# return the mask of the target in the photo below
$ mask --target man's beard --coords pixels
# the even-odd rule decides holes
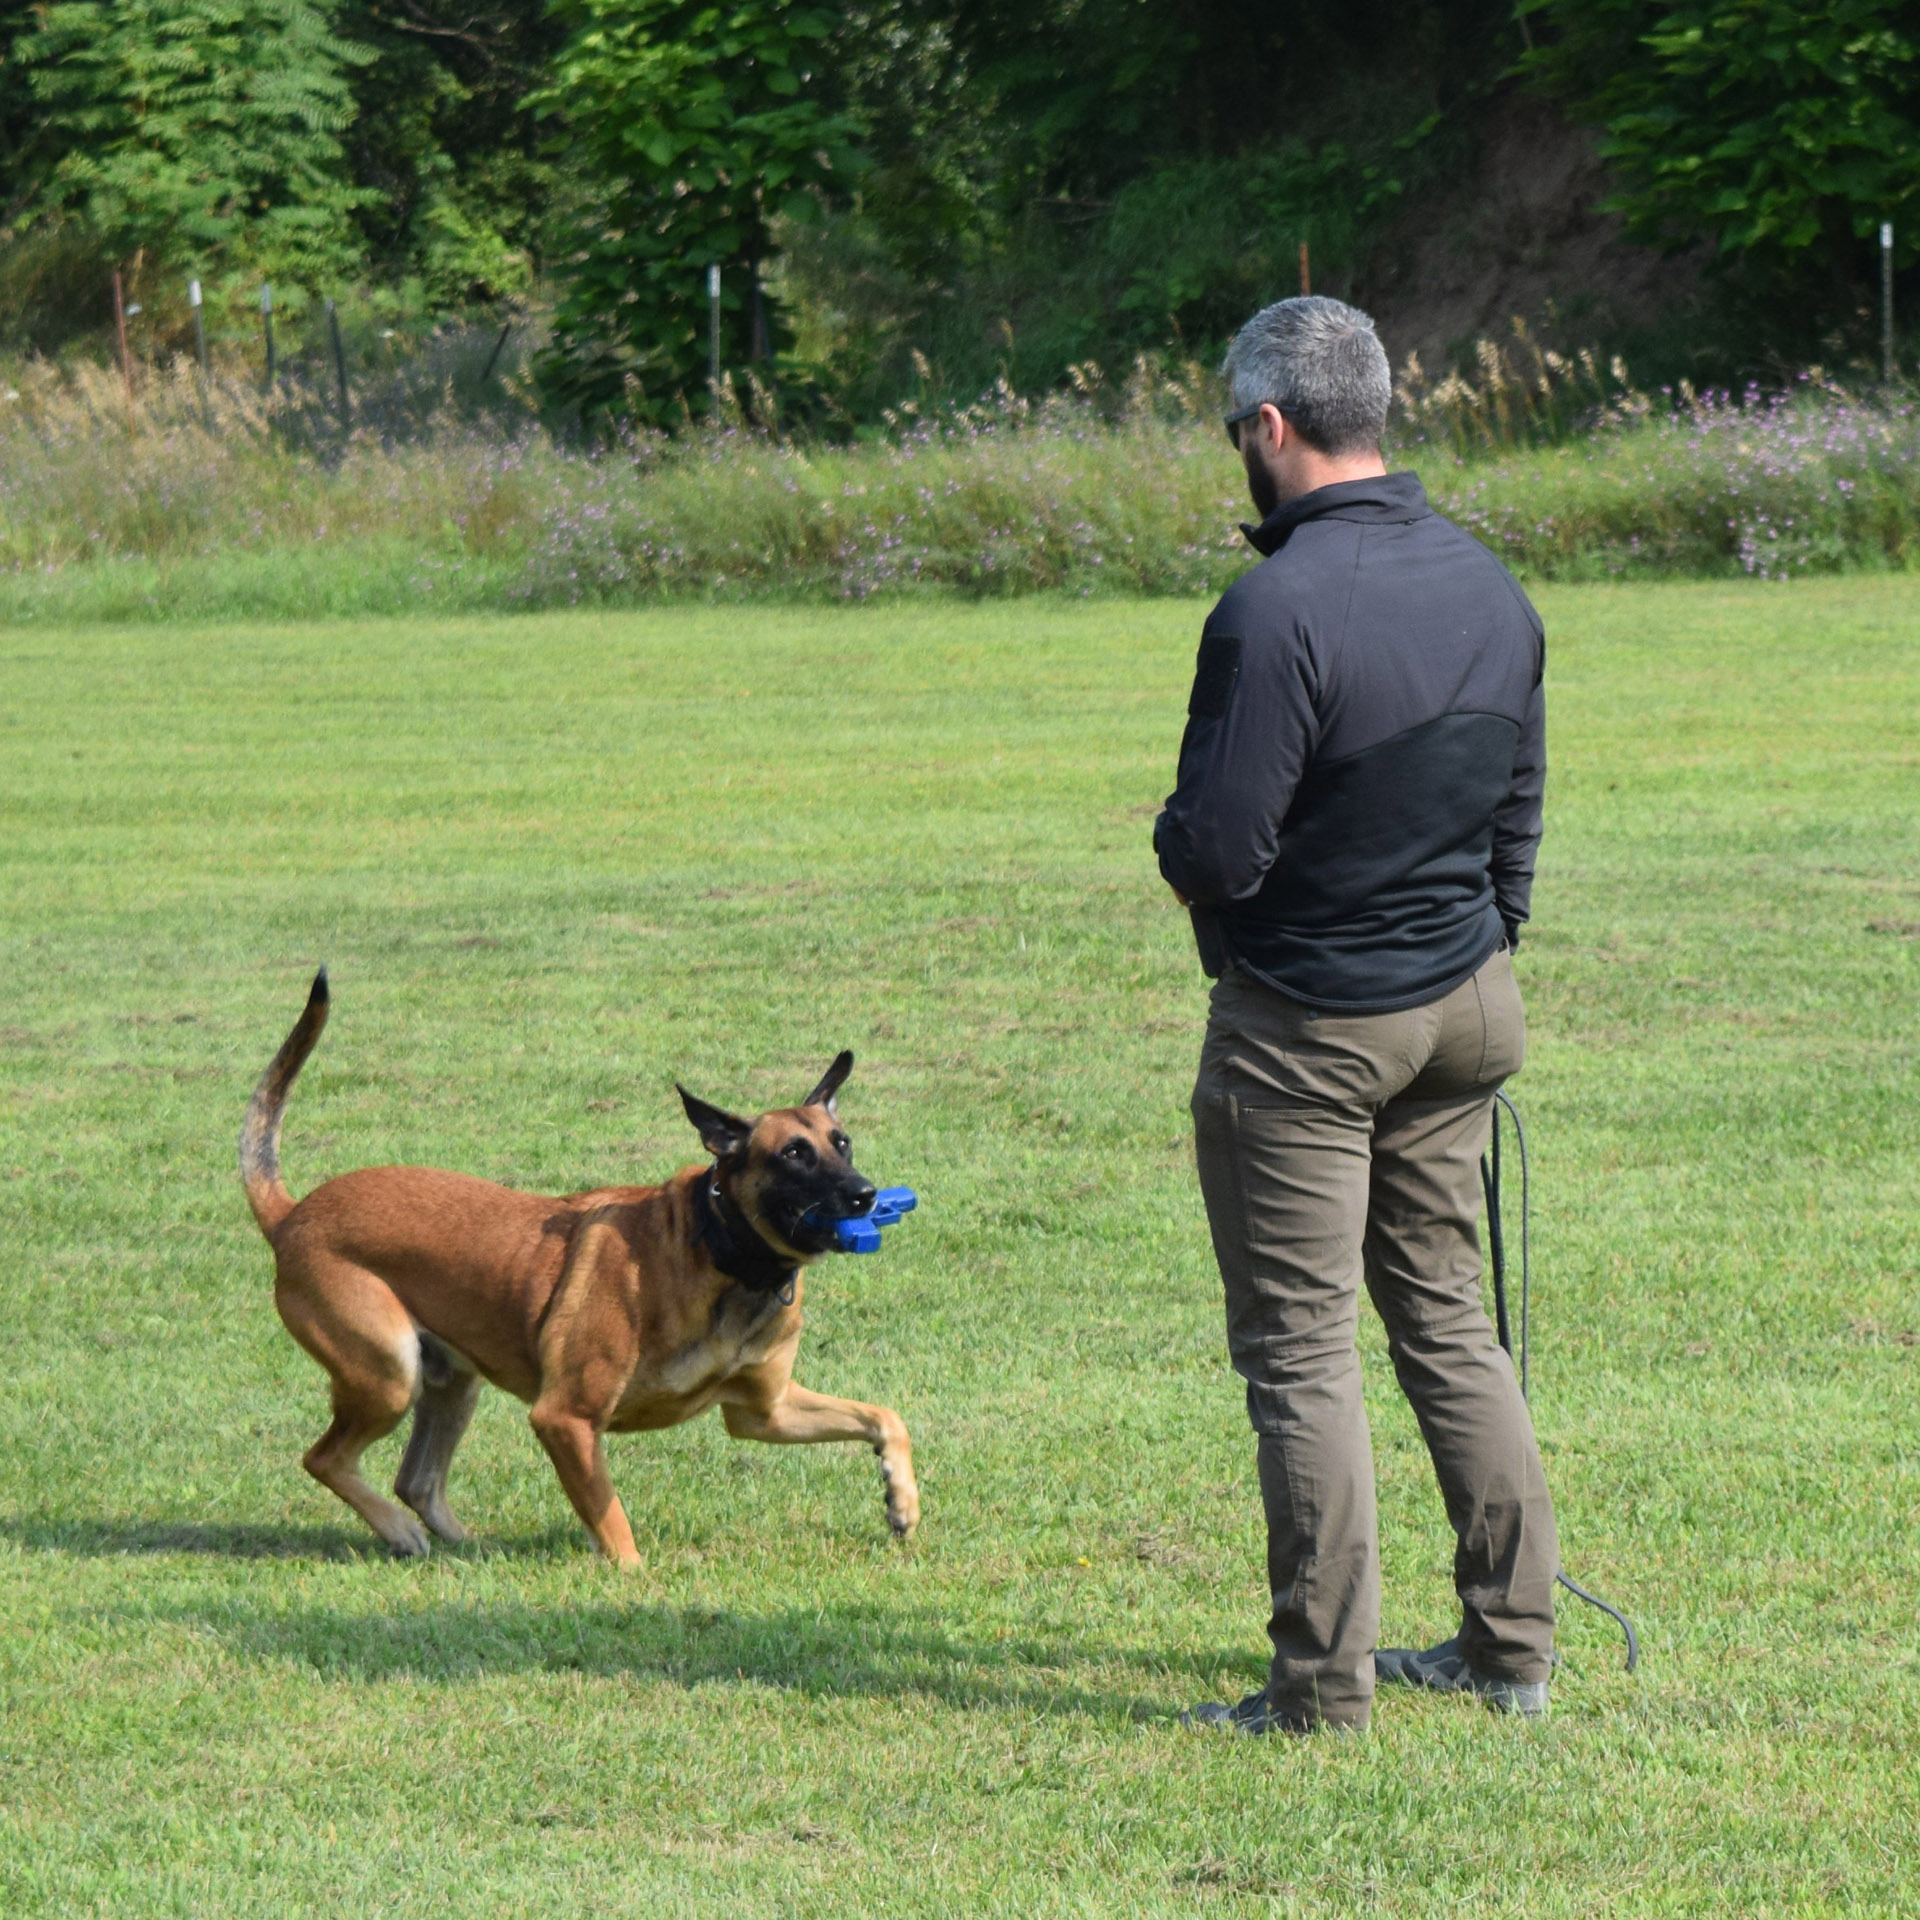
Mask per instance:
[[[1262,521],[1270,517],[1283,502],[1276,482],[1263,462],[1255,459],[1246,462],[1247,478],[1252,501]]]

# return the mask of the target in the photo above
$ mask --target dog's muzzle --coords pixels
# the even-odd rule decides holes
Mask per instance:
[[[805,1236],[809,1251],[832,1251],[839,1243],[837,1229],[841,1221],[863,1219],[873,1211],[878,1191],[872,1183],[863,1179],[825,1200],[817,1201],[800,1214],[794,1226],[794,1235]],[[789,1235],[796,1247],[802,1244],[802,1239]]]

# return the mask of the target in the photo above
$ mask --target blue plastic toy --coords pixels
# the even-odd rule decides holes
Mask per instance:
[[[833,1223],[837,1245],[840,1251],[858,1254],[874,1253],[880,1250],[882,1229],[895,1225],[904,1215],[917,1207],[917,1195],[910,1187],[898,1186],[879,1189],[870,1213],[860,1217],[839,1219]]]

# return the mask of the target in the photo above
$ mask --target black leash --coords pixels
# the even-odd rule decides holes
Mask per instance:
[[[1530,1174],[1524,1130],[1517,1108],[1504,1091],[1497,1092],[1489,1152],[1481,1160],[1482,1183],[1486,1201],[1490,1263],[1493,1282],[1496,1332],[1500,1344],[1516,1362],[1523,1401],[1529,1394]],[[1521,1206],[1519,1334],[1516,1350],[1508,1312],[1505,1245],[1502,1212],[1502,1108],[1511,1122],[1520,1158]],[[1626,1639],[1625,1671],[1633,1672],[1639,1660],[1639,1641],[1633,1624],[1621,1610],[1577,1584],[1562,1570],[1556,1573],[1556,1581],[1581,1600],[1610,1616],[1621,1627]]]

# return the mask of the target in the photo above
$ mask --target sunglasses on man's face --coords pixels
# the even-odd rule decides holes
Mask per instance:
[[[1237,429],[1241,423],[1258,415],[1265,403],[1257,403],[1227,415],[1223,423],[1228,440],[1237,452],[1240,446]]]

